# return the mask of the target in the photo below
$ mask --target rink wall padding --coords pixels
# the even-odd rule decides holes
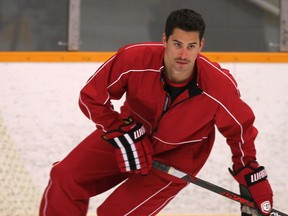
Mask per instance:
[[[79,52],[71,51],[69,52],[0,52],[0,62],[103,62],[110,58],[116,52]],[[285,52],[203,52],[203,54],[213,61],[224,62],[250,62],[277,63],[283,63],[288,62],[288,54]]]

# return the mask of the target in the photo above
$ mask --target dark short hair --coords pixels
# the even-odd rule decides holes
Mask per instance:
[[[201,15],[198,13],[192,10],[188,9],[182,9],[171,12],[166,21],[165,30],[166,39],[168,40],[169,36],[174,33],[173,32],[175,28],[179,28],[180,29],[188,32],[193,31],[199,32],[200,40],[203,38],[205,30],[205,23]]]

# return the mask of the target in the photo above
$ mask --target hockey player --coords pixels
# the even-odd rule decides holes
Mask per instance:
[[[236,82],[229,72],[200,54],[204,44],[205,24],[201,15],[189,9],[181,9],[173,12],[168,16],[161,43],[142,43],[128,45],[122,48],[99,68],[89,79],[80,94],[79,105],[84,114],[95,123],[97,128],[61,161],[54,165],[50,173],[51,178],[43,196],[40,208],[40,215],[51,216],[59,215],[80,216],[86,215],[90,197],[100,194],[116,186],[116,188],[97,210],[97,216],[138,216],[155,215],[162,209],[187,185],[186,181],[172,174],[164,172],[151,165],[159,163],[165,164],[194,176],[201,170],[209,155],[214,142],[215,126],[227,140],[227,143],[231,149],[233,166],[230,172],[240,185],[241,191],[249,194],[258,208],[253,210],[243,206],[241,215],[268,215],[272,208],[272,191],[264,168],[257,163],[254,141],[257,135],[257,129],[253,126],[254,116],[249,106],[241,100]],[[111,99],[119,99],[125,94],[126,99],[119,114],[112,108]]]

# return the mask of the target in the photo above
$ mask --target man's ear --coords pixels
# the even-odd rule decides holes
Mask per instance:
[[[205,41],[203,37],[200,42],[200,50],[202,50],[204,46]]]
[[[167,41],[166,34],[164,32],[162,35],[162,42],[164,46],[165,47],[166,47]]]

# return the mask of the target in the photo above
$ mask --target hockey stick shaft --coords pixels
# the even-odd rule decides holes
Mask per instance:
[[[235,193],[227,190],[204,180],[200,179],[196,177],[191,177],[187,175],[188,176],[186,176],[182,178],[189,182],[199,186],[206,189],[223,196],[232,200],[240,203],[252,208],[255,208],[255,206],[254,202],[251,201],[246,199]]]
[[[229,190],[223,188],[211,183],[201,179],[197,177],[192,177],[188,174],[161,163],[154,161],[153,162],[153,167],[157,169],[167,173],[183,179],[190,183],[192,183],[208,190],[216,193],[230,199],[231,200],[235,201],[252,208],[255,208],[255,204],[251,201]],[[288,216],[288,215],[275,209],[272,209],[270,216]]]
[[[255,204],[251,201],[233,192],[218,186],[206,181],[196,177],[191,177],[189,175],[185,176],[182,178],[189,182],[194,184],[211,191],[223,196],[232,200],[240,203],[244,205],[246,205],[250,207],[255,208]],[[270,216],[288,216],[288,215],[282,212],[275,209],[272,209]]]

